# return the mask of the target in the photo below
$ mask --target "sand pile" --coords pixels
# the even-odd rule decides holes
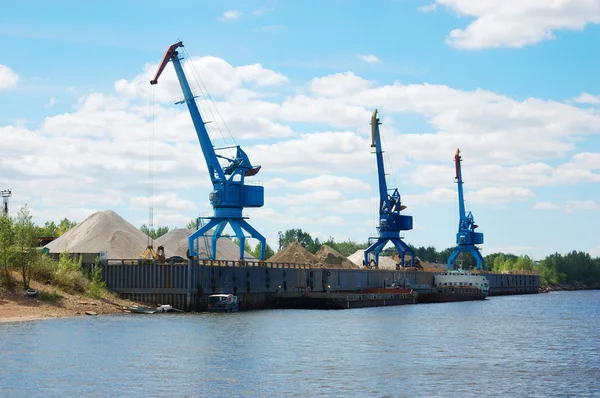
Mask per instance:
[[[320,262],[325,264],[326,266],[336,268],[355,269],[360,268],[358,265],[348,260],[348,259],[332,248],[326,245],[324,245],[317,251],[316,256]]]
[[[404,258],[405,264],[406,266],[410,266],[412,258],[410,254],[405,254]],[[421,266],[421,262],[422,263],[419,257],[415,256],[415,264],[417,267]],[[398,263],[400,263],[401,259],[400,259],[399,255],[395,254],[392,257],[392,259]]]
[[[379,269],[391,269],[396,270],[396,262],[393,258],[384,256],[379,256]],[[355,264],[358,264],[362,266],[364,258],[364,250],[360,249],[351,255],[346,258]]]
[[[170,231],[156,240],[156,245],[163,245],[166,251],[168,250],[178,256],[186,258],[188,246],[188,237],[196,230],[192,229],[175,229]],[[239,246],[225,236],[217,240],[217,249],[216,260],[228,260],[232,261],[239,260]],[[206,240],[202,237],[198,239],[198,246],[199,258],[207,258],[207,251],[206,242],[211,250],[213,229],[208,232]],[[245,251],[244,259],[249,262],[257,259]]]
[[[321,265],[319,259],[313,254],[309,252],[304,248],[296,241],[294,241],[270,258],[267,260],[270,262],[296,263],[301,264]]]
[[[59,253],[66,250],[72,253],[98,253],[102,251],[106,252],[108,259],[138,259],[149,243],[148,237],[136,227],[111,210],[102,211],[93,214],[67,232],[45,246],[52,253]],[[170,255],[166,249],[165,254]],[[156,242],[153,248],[157,248]]]

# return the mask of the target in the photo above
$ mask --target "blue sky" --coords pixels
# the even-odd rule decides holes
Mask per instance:
[[[600,38],[600,1],[542,1],[413,0],[351,1],[290,1],[161,2],[155,1],[102,2],[26,1],[3,6],[0,18],[0,131],[3,138],[0,189],[12,189],[11,214],[27,203],[38,223],[65,217],[79,221],[96,211],[112,209],[137,226],[148,222],[149,197],[153,191],[154,225],[183,226],[194,216],[211,213],[207,198],[210,187],[202,155],[186,109],[172,104],[181,93],[169,64],[153,95],[148,81],[167,47],[181,38],[189,55],[188,72],[196,71],[207,87],[234,140],[245,149],[253,163],[263,165],[257,179],[265,185],[265,207],[248,211],[251,223],[276,247],[277,231],[298,227],[321,239],[365,241],[376,233],[377,180],[374,155],[370,154],[369,117],[375,107],[380,113],[389,187],[398,187],[416,228],[403,234],[407,242],[417,245],[433,245],[440,249],[453,246],[458,216],[452,159],[457,147],[461,147],[467,204],[485,236],[484,254],[500,250],[540,258],[555,251],[584,250],[600,256],[598,181],[600,165],[600,55],[595,47]],[[217,130],[210,132],[216,146],[224,144]]]

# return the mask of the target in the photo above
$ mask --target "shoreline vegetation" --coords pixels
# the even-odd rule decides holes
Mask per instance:
[[[54,286],[31,280],[30,287],[38,292],[34,297],[28,296],[23,288],[17,285],[12,290],[4,289],[0,291],[0,324],[17,322],[92,315],[99,315],[127,313],[130,306],[141,304],[129,300],[125,300],[110,292],[106,291],[98,298],[93,296],[88,292],[80,293],[68,292]]]

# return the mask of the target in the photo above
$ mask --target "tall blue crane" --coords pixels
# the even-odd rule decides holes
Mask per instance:
[[[379,262],[379,254],[390,240],[399,252],[401,259],[401,266],[405,265],[404,257],[406,252],[411,253],[411,265],[415,265],[415,255],[413,249],[401,240],[400,235],[400,231],[411,230],[413,227],[413,220],[412,216],[402,215],[399,213],[407,207],[402,205],[400,195],[397,188],[393,189],[391,194],[389,193],[386,182],[379,128],[380,123],[377,109],[372,113],[371,124],[372,141],[371,148],[375,147],[378,172],[379,194],[380,198],[379,203],[379,225],[378,229],[379,235],[374,243],[367,248],[364,253],[364,262],[366,266],[370,263],[369,254],[373,251],[375,264],[378,266]]]
[[[205,235],[211,228],[215,227],[212,238],[212,248],[210,256],[214,260],[217,252],[217,242],[227,224],[231,225],[240,244],[240,261],[244,258],[245,235],[243,229],[260,242],[261,246],[260,260],[264,260],[266,244],[266,239],[246,221],[242,213],[243,207],[262,207],[264,203],[264,187],[259,185],[246,185],[243,180],[258,173],[260,166],[252,166],[246,154],[239,145],[215,149],[210,138],[186,77],[181,62],[182,58],[176,50],[184,44],[180,41],[168,47],[155,75],[150,84],[157,84],[158,79],[170,60],[173,65],[185,99],[177,103],[186,103],[194,125],[207,166],[213,189],[208,196],[214,211],[213,217],[209,217],[209,221],[189,236],[189,255],[192,259],[196,255],[194,242],[198,238]],[[230,158],[217,154],[216,150],[236,148],[236,154],[234,158]],[[228,163],[223,168],[219,162],[219,158],[224,160]]]
[[[476,261],[476,268],[485,270],[485,261],[476,244],[483,244],[484,238],[484,233],[474,231],[478,227],[475,223],[471,210],[466,214],[464,202],[462,173],[460,163],[461,161],[460,151],[458,148],[455,155],[456,180],[458,187],[459,215],[459,221],[458,232],[456,236],[456,241],[457,245],[449,257],[447,264],[448,269],[456,268],[456,260],[459,255],[464,252],[471,252]]]

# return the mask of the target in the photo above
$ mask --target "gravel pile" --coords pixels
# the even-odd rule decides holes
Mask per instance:
[[[350,269],[356,269],[360,267],[354,263],[332,248],[327,245],[323,245],[316,253],[317,258],[328,267]]]
[[[320,265],[320,261],[318,257],[313,254],[309,252],[296,241],[294,241],[266,261],[273,262],[294,263],[301,264]]]
[[[163,245],[166,253],[168,251],[187,259],[188,240],[189,236],[196,230],[192,229],[175,229],[171,231],[155,240],[155,245]],[[225,236],[217,240],[217,252],[216,259],[234,261],[239,260],[239,246]],[[206,241],[210,249],[212,242],[212,235],[213,231],[211,228],[207,235],[207,239],[201,238],[198,239],[198,246],[199,258],[207,258],[207,252]],[[244,259],[249,262],[257,259],[245,251]]]
[[[45,246],[52,253],[59,253],[66,250],[70,253],[95,253],[106,252],[108,259],[137,259],[152,241],[143,232],[111,210],[94,213],[70,230]],[[153,248],[157,248],[156,242]],[[167,256],[170,254],[165,250]]]
[[[385,269],[396,270],[396,262],[392,257],[379,256],[379,269]],[[364,258],[364,250],[358,250],[347,258],[347,259],[353,263],[362,265]]]

